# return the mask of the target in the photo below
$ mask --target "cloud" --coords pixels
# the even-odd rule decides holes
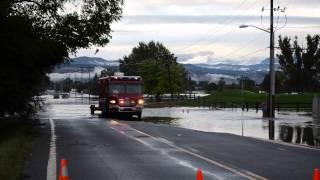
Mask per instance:
[[[214,53],[215,52],[207,50],[209,51],[201,51],[191,54],[178,54],[178,62],[185,64],[189,64],[204,63],[209,63],[210,60],[214,54]]]
[[[206,56],[210,56],[214,55],[214,52],[212,51],[201,51],[196,53],[197,55]]]
[[[232,20],[233,24],[245,22],[259,22],[261,17],[262,16],[244,16],[246,15],[240,16],[209,16],[205,15],[199,16],[185,16],[177,15],[179,16],[169,15],[139,15],[135,16],[125,16],[122,21],[123,23],[130,24],[223,24]],[[293,16],[288,16],[290,17],[287,17],[288,22],[295,24],[318,24],[319,21],[320,23],[320,17]],[[285,19],[282,15],[279,20],[279,23],[285,23]]]
[[[144,14],[153,15],[215,15],[238,15],[249,14],[262,15],[260,10],[262,6],[268,9],[271,1],[257,0],[196,0],[198,1],[192,0],[137,0],[133,1],[127,0],[125,4],[125,15],[140,15]],[[306,13],[305,16],[319,16],[320,0],[295,0],[290,2],[286,1],[279,1],[274,3],[275,7],[279,6],[283,8],[287,6],[287,14],[290,15],[302,14]]]
[[[233,60],[223,59],[218,59],[218,58],[214,56],[214,52],[212,51],[200,51],[193,54],[179,54],[177,55],[178,59],[178,62],[184,64],[216,64],[223,63],[238,64],[239,62]]]
[[[113,32],[111,42],[105,47],[99,47],[100,51],[97,56],[107,59],[118,59],[130,53],[133,47],[137,46],[140,41],[147,42],[152,40],[161,42],[173,53],[177,54],[179,63],[210,63],[214,64],[227,62],[230,63],[247,64],[254,63],[268,56],[269,37],[267,33],[258,30],[254,28],[239,29],[239,25],[244,24],[248,24],[261,26],[267,30],[269,23],[269,11],[261,12],[261,6],[268,7],[270,1],[252,0],[177,0],[126,0],[124,8],[124,16],[120,21],[112,25]],[[280,1],[280,7],[286,6],[287,22],[286,27],[276,32],[276,38],[279,34],[292,37],[297,36],[302,40],[308,34],[318,34],[320,28],[319,24],[320,20],[320,0],[297,0],[293,1]],[[285,20],[283,13],[277,20],[277,13],[275,13],[275,23],[279,28],[284,24]],[[95,47],[94,50],[80,50],[78,55],[86,55],[90,56],[94,55]],[[263,23],[260,22],[261,14],[263,14]]]
[[[198,56],[213,56],[214,54],[214,52],[212,51],[207,50],[209,51],[200,51],[195,53],[189,54],[177,54],[177,55],[181,60],[182,61],[186,59],[193,58],[191,57]]]
[[[210,74],[198,75],[192,74],[191,78],[194,80],[199,82],[200,81],[206,81],[216,83],[222,78],[224,78],[225,82],[228,84],[237,83],[238,80],[237,79],[238,77],[237,76],[233,76],[222,74]]]
[[[197,6],[220,6],[218,5],[234,6],[244,4],[246,3],[249,4],[255,3],[258,1],[254,0],[245,0],[247,1],[239,0],[196,0],[198,1],[192,0],[137,0],[133,2],[136,3],[149,7],[152,6],[160,7],[158,6],[183,6],[181,7],[190,6],[192,7]],[[320,4],[319,0],[302,0],[304,1],[298,0],[293,0],[295,1],[290,1],[290,3],[284,2],[280,2],[279,1],[280,5],[293,6],[301,5],[306,6],[319,6]],[[263,3],[263,5],[269,5],[269,1],[265,2],[267,3]],[[129,3],[129,0],[127,0],[126,3]],[[261,2],[258,2],[260,4],[261,6]],[[275,5],[277,5],[276,2]]]
[[[50,80],[53,81],[59,81],[64,79],[69,78],[73,80],[87,81],[89,78],[89,72],[79,73],[81,72],[77,72],[73,73],[50,73],[49,76]],[[90,73],[92,79],[94,75],[97,74],[99,75],[104,68],[100,67],[97,67],[91,72]]]

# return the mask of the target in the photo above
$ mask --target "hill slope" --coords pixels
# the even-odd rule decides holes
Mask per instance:
[[[106,68],[108,67],[113,68],[117,68],[119,64],[118,61],[109,61],[102,58],[90,57],[82,56],[84,57],[79,57],[71,59],[70,63],[68,63],[57,66],[53,73],[70,73],[81,72],[81,68],[86,68],[88,69],[89,67],[93,69],[93,68],[100,67]]]

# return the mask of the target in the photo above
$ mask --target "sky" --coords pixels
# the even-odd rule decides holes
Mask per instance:
[[[129,54],[133,47],[137,46],[139,42],[157,41],[162,43],[173,53],[178,57],[178,62],[183,63],[201,63],[216,64],[220,63],[239,64],[255,64],[269,57],[269,33],[251,27],[247,28],[239,28],[239,25],[246,24],[268,29],[270,20],[270,0],[125,0],[123,11],[123,16],[121,20],[112,24],[112,38],[109,44],[103,47],[93,47],[90,49],[80,49],[77,54],[78,57],[83,56],[100,57],[109,60],[118,60]],[[280,9],[274,12],[274,23],[276,28],[275,41],[277,46],[278,35],[294,37],[297,36],[300,44],[305,47],[305,39],[306,35],[320,34],[320,0],[274,0],[274,7]],[[95,54],[97,48],[99,52]]]

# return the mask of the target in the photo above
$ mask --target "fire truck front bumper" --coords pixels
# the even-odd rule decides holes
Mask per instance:
[[[124,107],[121,106],[111,106],[113,107],[109,107],[109,111],[112,112],[117,112],[121,113],[119,112],[128,113],[133,113],[142,112],[143,107],[141,106]]]

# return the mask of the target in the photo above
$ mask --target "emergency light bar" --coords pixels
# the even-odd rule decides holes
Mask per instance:
[[[141,77],[139,76],[110,76],[110,79],[121,80],[141,80]]]
[[[99,79],[103,79],[118,80],[135,80],[139,81],[137,80],[142,80],[141,76],[109,76],[105,77]]]

